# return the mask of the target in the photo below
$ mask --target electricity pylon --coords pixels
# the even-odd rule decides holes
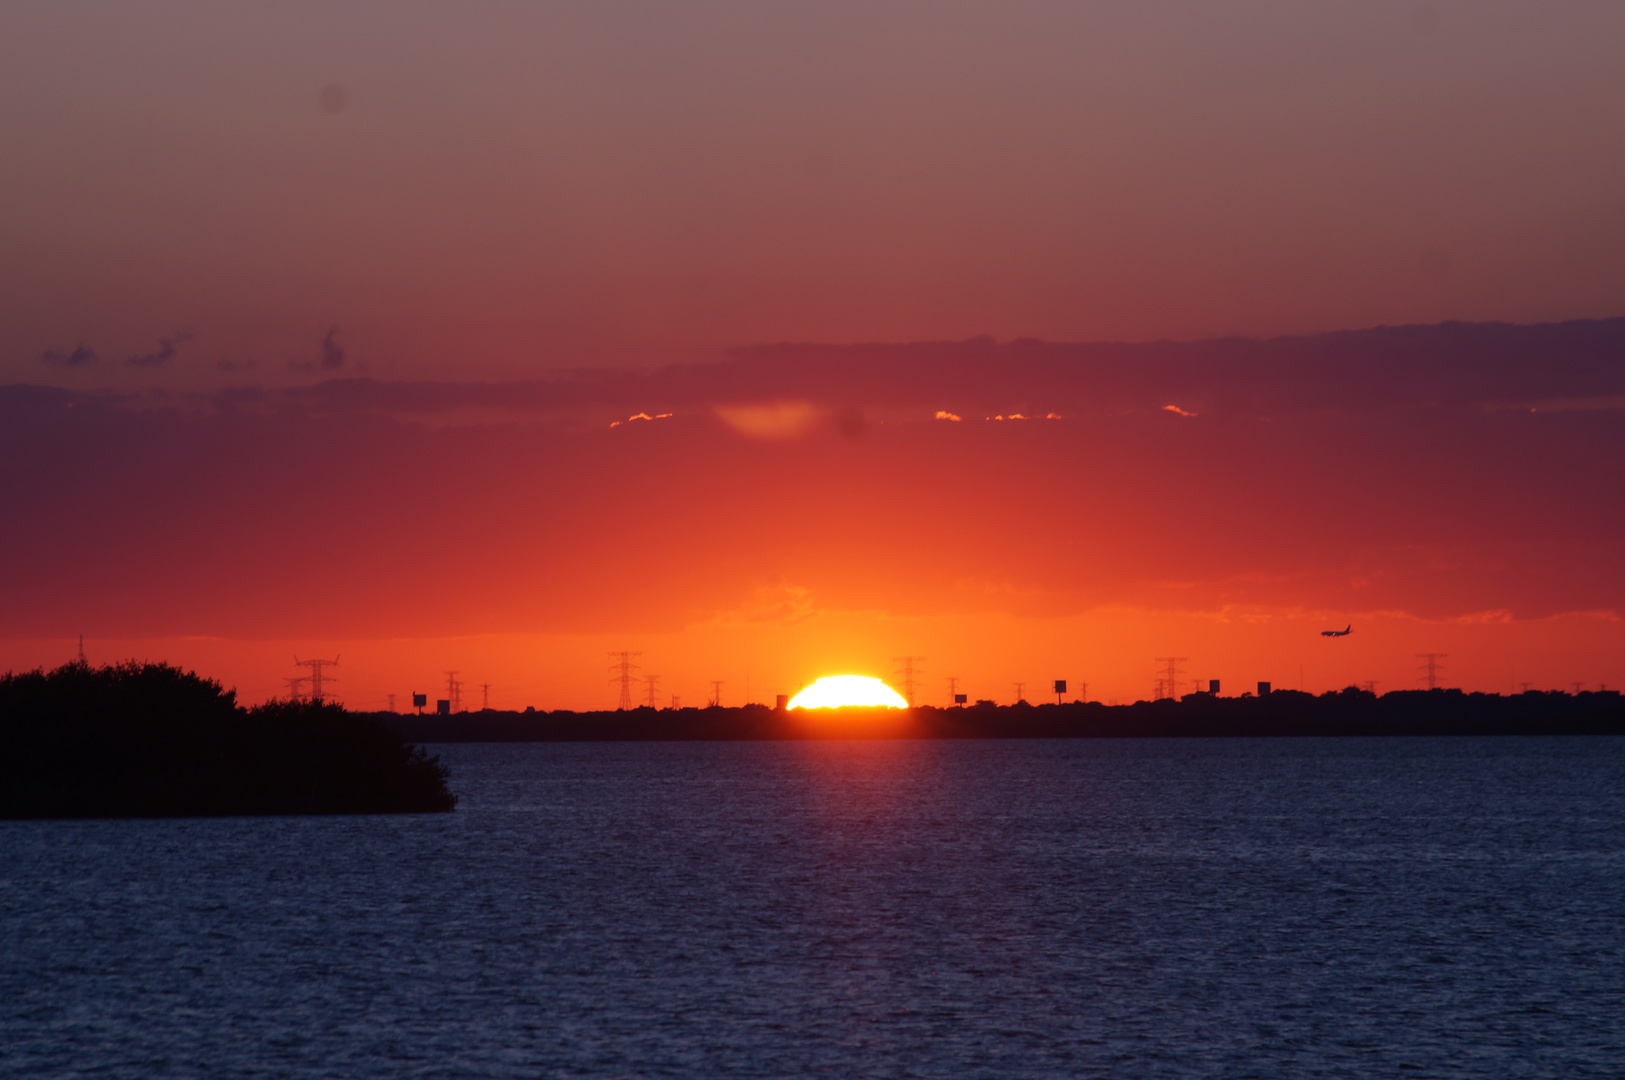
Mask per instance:
[[[1158,681],[1157,700],[1165,696],[1172,699],[1178,699],[1178,676],[1186,672],[1177,665],[1187,661],[1187,657],[1170,657],[1153,658],[1156,663],[1163,665],[1162,674]]]
[[[721,688],[723,687],[724,680],[713,680],[709,682],[713,689],[713,694],[709,704],[712,707],[720,707]]]
[[[633,651],[621,651],[608,653],[612,662],[610,669],[615,672],[610,681],[619,684],[619,698],[617,708],[622,711],[633,709],[631,686],[633,679],[632,673],[640,666],[632,662],[632,658],[641,656],[641,652]]]
[[[1444,653],[1417,653],[1416,658],[1423,660],[1423,664],[1418,666],[1418,671],[1425,672],[1417,678],[1426,680],[1427,686],[1430,691],[1437,687],[1437,676],[1439,671],[1444,670],[1444,665],[1438,664],[1439,660],[1449,655]]]
[[[285,681],[288,685],[289,697],[289,701],[298,701],[300,696],[299,690],[300,685],[308,681],[308,677],[285,677]]]
[[[914,665],[924,663],[925,657],[904,656],[892,658],[894,663],[902,665],[894,672],[902,680],[905,698],[910,707],[914,707],[916,694],[916,678],[920,673]]]
[[[324,699],[323,686],[324,678],[333,681],[339,681],[331,676],[324,676],[324,668],[330,666],[337,666],[340,659],[336,656],[333,660],[317,659],[300,661],[296,654],[295,661],[297,666],[304,666],[312,668],[310,697],[313,702],[318,702]]]
[[[656,708],[656,704],[655,700],[657,685],[660,675],[650,674],[643,677],[647,687],[647,706],[652,709]]]
[[[445,672],[448,682],[448,698],[450,712],[455,714],[460,711],[462,682],[456,678],[458,671],[453,670]]]

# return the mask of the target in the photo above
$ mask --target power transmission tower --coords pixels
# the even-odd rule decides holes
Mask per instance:
[[[671,696],[671,709],[675,711],[680,709],[681,707],[680,703],[681,699],[679,695],[675,694]]]
[[[1577,695],[1583,692],[1583,689],[1586,684],[1583,682],[1575,682],[1571,684],[1574,686],[1574,694]]]
[[[714,690],[709,704],[712,707],[720,707],[721,690],[724,680],[712,680],[710,684]]]
[[[78,645],[77,663],[81,665],[87,665],[87,659],[83,648],[84,638],[80,633]]]
[[[1014,684],[1016,691],[1016,696],[1017,702],[1025,702],[1024,691],[1025,682],[1016,682]]]
[[[1087,691],[1089,683],[1081,681],[1078,685],[1078,696],[1077,700],[1082,703],[1087,703],[1088,699]]]
[[[946,681],[949,683],[950,692],[949,697],[949,706],[951,707],[956,704],[958,677],[948,677]]]
[[[482,692],[482,712],[489,711],[489,692],[490,684],[487,682],[481,684]]]
[[[1375,694],[1375,687],[1377,684],[1377,680],[1368,680],[1363,685],[1364,689],[1369,693]]]
[[[652,709],[656,708],[655,702],[657,683],[660,676],[653,674],[649,674],[644,677],[647,687],[647,706]]]
[[[1418,671],[1425,672],[1417,678],[1426,680],[1427,686],[1430,691],[1437,687],[1437,677],[1439,672],[1446,668],[1437,662],[1449,655],[1442,653],[1417,653],[1416,658],[1423,660],[1423,664],[1418,666]]]
[[[914,707],[916,694],[916,678],[920,673],[916,668],[915,664],[923,664],[925,657],[904,656],[892,658],[894,663],[902,665],[894,673],[902,679],[906,699],[910,707]]]
[[[1522,682],[1517,685],[1521,688],[1521,693],[1528,693],[1533,684],[1529,682]]]
[[[1160,665],[1164,665],[1161,676],[1158,680],[1157,700],[1165,696],[1172,699],[1177,699],[1178,676],[1186,672],[1177,665],[1188,661],[1187,657],[1170,657],[1154,657],[1155,662]]]
[[[455,714],[461,710],[461,691],[463,683],[455,677],[460,673],[453,670],[445,672],[448,682],[448,696],[450,712]]]
[[[388,711],[392,713],[396,712],[396,694],[392,693],[387,694],[388,706]]]
[[[337,655],[333,660],[317,659],[302,661],[295,655],[296,665],[309,667],[313,670],[310,677],[311,687],[310,697],[313,702],[318,702],[324,699],[323,686],[324,680],[339,681],[330,676],[324,676],[324,668],[331,666],[337,666],[339,661]]]
[[[633,709],[631,688],[633,677],[632,673],[640,666],[632,662],[633,657],[641,657],[641,652],[631,651],[622,651],[608,653],[612,662],[611,670],[617,672],[610,681],[619,684],[619,698],[617,708],[622,711]]]
[[[289,701],[298,701],[300,696],[299,689],[300,685],[308,681],[308,677],[285,677],[285,681],[288,685],[289,697]]]

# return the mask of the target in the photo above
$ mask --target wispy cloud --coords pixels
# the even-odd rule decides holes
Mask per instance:
[[[335,324],[330,329],[323,339],[320,365],[323,370],[335,371],[343,367],[347,351],[336,340],[340,328]]]
[[[41,362],[55,366],[82,367],[95,363],[99,358],[96,352],[84,344],[80,344],[70,352],[64,352],[56,350],[46,350],[40,356]]]
[[[141,367],[156,367],[175,357],[179,345],[191,341],[195,336],[195,331],[190,328],[182,328],[166,338],[159,338],[158,348],[148,352],[127,357],[124,364]]]

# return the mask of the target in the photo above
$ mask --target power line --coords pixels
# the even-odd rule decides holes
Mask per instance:
[[[1417,670],[1424,673],[1418,676],[1419,681],[1424,678],[1430,691],[1437,688],[1437,677],[1439,672],[1447,669],[1437,661],[1450,655],[1443,653],[1417,653],[1415,657],[1424,661]]]
[[[617,708],[622,711],[631,710],[633,706],[631,687],[633,679],[633,672],[640,666],[633,663],[632,658],[641,656],[641,652],[633,651],[621,651],[608,653],[612,663],[610,669],[617,672],[609,681],[619,684],[619,699]]]
[[[313,702],[318,702],[324,699],[323,687],[324,679],[336,682],[336,678],[324,675],[324,668],[331,666],[337,666],[340,659],[336,656],[333,660],[317,659],[301,661],[296,654],[295,659],[296,665],[310,667],[312,671],[310,678],[311,686],[311,692],[310,697]]]
[[[916,678],[920,673],[915,666],[924,662],[926,658],[912,656],[892,657],[894,663],[902,666],[893,673],[902,679],[905,699],[910,707],[914,707],[916,695]]]

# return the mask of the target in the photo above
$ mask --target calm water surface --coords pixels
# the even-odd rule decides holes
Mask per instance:
[[[1625,739],[1489,739],[483,745],[441,747],[464,805],[454,816],[0,823],[0,1075],[125,1077],[932,1076],[1622,1076],[1625,1068]]]

